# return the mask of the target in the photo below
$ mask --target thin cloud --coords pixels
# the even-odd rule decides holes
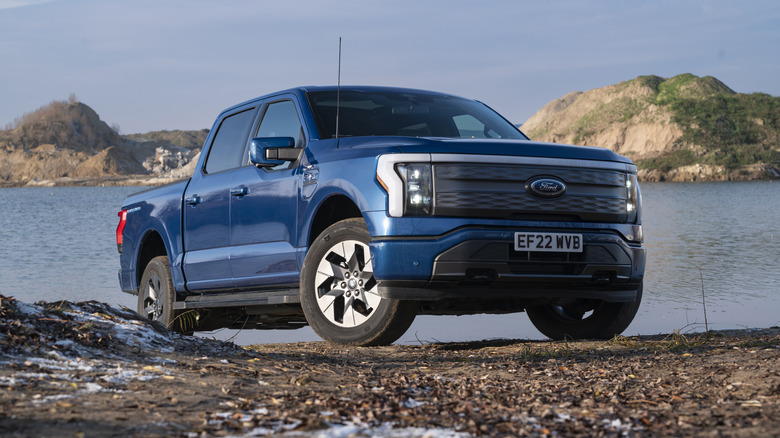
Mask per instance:
[[[57,0],[0,0],[0,10],[5,9],[9,9],[21,7],[30,6],[52,2]]]

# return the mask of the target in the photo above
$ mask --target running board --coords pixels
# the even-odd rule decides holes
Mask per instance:
[[[173,302],[173,309],[221,308],[230,307],[243,307],[263,305],[294,304],[301,302],[298,289],[291,289],[289,290],[283,290],[259,292],[221,293],[195,295],[187,297],[184,301]]]

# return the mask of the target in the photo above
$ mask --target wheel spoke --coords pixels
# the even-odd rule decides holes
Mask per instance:
[[[345,300],[343,296],[336,297],[333,301],[333,312],[335,322],[343,323],[344,316],[346,312]]]
[[[363,289],[364,287],[365,291],[372,291],[375,287],[377,283],[373,275],[364,283]]]
[[[148,296],[151,300],[156,302],[158,299],[157,289],[157,285],[156,285],[150,280],[148,287]]]
[[[348,264],[350,270],[355,271],[362,272],[365,266],[365,260],[364,249],[361,244],[356,242],[352,256]]]
[[[326,260],[332,264],[334,264],[342,266],[346,266],[346,259],[341,255],[332,250],[326,255],[325,260]]]
[[[323,274],[326,278],[319,285],[316,289],[318,294],[318,297],[322,297],[328,293],[332,284],[332,277],[327,277],[327,275],[328,274]]]
[[[345,258],[334,251],[330,251],[325,258],[326,261],[330,263],[331,267],[333,273],[332,276],[340,280],[344,279],[344,273],[347,268],[348,270],[347,262]]]
[[[365,297],[373,297],[379,300],[381,300],[382,299],[380,294],[375,290],[366,290],[363,292]]]
[[[351,297],[347,299],[346,298],[340,322],[344,322],[346,320],[347,316],[351,316],[352,325],[356,325],[354,313],[354,309],[353,305],[354,299],[355,298]],[[348,315],[349,312],[352,315]]]
[[[364,270],[360,272],[359,273],[359,279],[363,280],[364,282],[370,280],[373,276],[373,272],[369,270]]]
[[[343,296],[345,292],[344,290],[336,288],[334,288],[322,295],[324,297],[326,296],[331,297],[336,297]]]
[[[353,302],[352,306],[356,312],[357,311],[360,314],[366,317],[368,317],[373,310],[373,308],[370,308],[367,304],[367,303],[362,300],[358,299],[354,299]]]

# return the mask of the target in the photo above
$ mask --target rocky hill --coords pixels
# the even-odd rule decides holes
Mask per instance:
[[[208,134],[208,130],[192,131],[162,131],[122,136],[104,122],[93,109],[72,97],[69,101],[55,101],[19,118],[4,130],[0,130],[0,186],[67,184],[88,183],[133,177],[134,181],[156,177],[171,178],[180,178],[178,171],[197,155]]]
[[[740,180],[738,179],[780,178],[780,98],[760,93],[748,94],[736,93],[716,78],[684,74],[675,77],[641,76],[632,80],[584,92],[572,92],[549,103],[522,125],[522,130],[535,140],[607,147],[634,160],[640,169],[641,179],[653,181]]]
[[[780,178],[780,98],[760,93],[738,94],[715,78],[684,74],[670,78],[647,76],[584,92],[572,92],[547,104],[521,126],[523,131],[536,140],[607,147],[634,160],[640,169],[640,177],[646,181],[688,181]],[[209,131],[160,131],[122,136],[100,119],[96,111],[72,97],[67,101],[56,101],[20,118],[0,132],[0,186],[25,185],[105,184],[140,183],[155,178],[154,183],[188,176]]]

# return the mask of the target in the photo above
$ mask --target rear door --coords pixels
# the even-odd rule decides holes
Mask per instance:
[[[230,205],[231,199],[230,190],[236,170],[244,164],[248,143],[249,134],[254,124],[258,109],[256,105],[243,107],[223,117],[208,149],[208,154],[201,169],[195,171],[192,179],[185,193],[183,209],[185,255],[182,262],[188,289],[194,291],[226,289],[234,287],[230,262]]]
[[[295,247],[297,224],[297,206],[299,186],[299,160],[292,162],[288,162],[272,168],[249,166],[236,170],[230,201],[231,219],[231,264],[235,286],[243,288],[298,288],[299,270]],[[269,100],[261,110],[261,117],[251,137],[291,137],[296,139],[295,147],[303,150],[306,140],[300,112],[294,96],[281,96]]]

